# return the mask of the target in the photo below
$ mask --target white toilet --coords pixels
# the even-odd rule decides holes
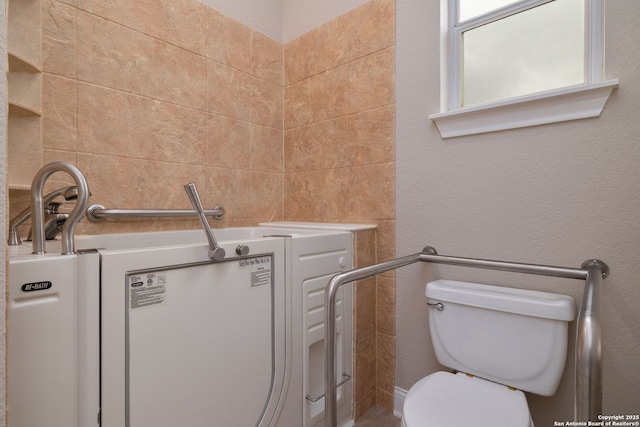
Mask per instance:
[[[495,286],[444,280],[439,280],[426,284],[426,295],[429,299],[431,336],[438,361],[457,373],[437,372],[418,381],[409,391],[404,401],[402,427],[533,427],[524,391],[546,396],[554,395],[564,371],[567,349],[568,324],[575,316],[575,302],[570,296]]]

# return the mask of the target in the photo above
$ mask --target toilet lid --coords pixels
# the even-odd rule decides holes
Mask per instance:
[[[502,385],[477,378],[472,378],[462,373],[454,374],[443,372],[437,372],[417,382],[409,391],[405,399],[403,410],[403,419],[406,427],[466,427],[470,426],[483,427],[531,427],[530,415],[526,399],[523,392],[518,390],[512,390]]]

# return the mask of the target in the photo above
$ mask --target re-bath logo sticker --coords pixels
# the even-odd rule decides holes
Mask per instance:
[[[40,282],[35,282],[23,284],[21,288],[23,292],[28,292],[44,290],[49,289],[53,286],[51,281],[42,281]]]

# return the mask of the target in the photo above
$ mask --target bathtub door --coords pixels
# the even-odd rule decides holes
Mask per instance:
[[[120,251],[106,251],[102,253],[103,362],[102,367],[103,389],[102,427],[236,426],[241,427],[270,426],[277,413],[285,376],[285,336],[284,240],[279,239],[242,242],[251,248],[251,256],[215,263],[209,262],[205,245]],[[233,254],[236,244],[224,249]]]

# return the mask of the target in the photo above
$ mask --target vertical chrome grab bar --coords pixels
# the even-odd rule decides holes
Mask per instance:
[[[574,415],[576,421],[594,420],[602,411],[602,342],[600,297],[602,286],[602,279],[609,275],[609,267],[601,260],[589,260],[584,262],[580,269],[554,266],[528,264],[438,255],[434,247],[426,246],[423,252],[338,274],[332,277],[325,292],[325,427],[337,427],[336,376],[336,327],[335,320],[337,291],[342,285],[414,263],[419,261],[505,271],[585,280],[585,289],[581,308],[577,323],[578,332],[576,339],[576,389],[574,399]]]
[[[576,421],[595,421],[602,412],[602,350],[601,297],[603,280],[608,274],[608,268],[597,260],[583,262],[582,268],[587,269],[587,274],[584,292],[577,323],[575,365],[576,365],[574,419]]]
[[[184,188],[199,218],[209,243],[209,249],[208,254],[211,259],[215,261],[221,261],[226,255],[224,248],[220,247],[206,219],[203,207],[198,194],[196,187],[194,183],[188,183]]]

